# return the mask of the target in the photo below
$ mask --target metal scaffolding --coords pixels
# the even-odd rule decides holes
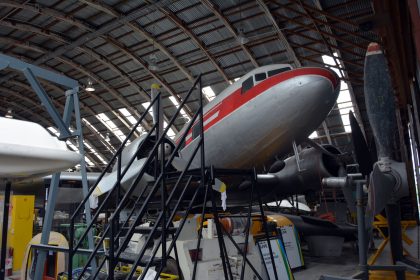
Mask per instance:
[[[25,62],[15,58],[0,53],[0,70],[8,68],[22,72],[26,78],[47,112],[58,129],[59,133],[58,139],[64,141],[70,138],[77,138],[80,155],[85,155],[84,146],[78,91],[79,91],[79,85],[77,81],[67,77]],[[41,245],[48,245],[53,219],[61,172],[53,174],[49,189],[47,206],[45,210],[41,240]],[[40,83],[38,78],[60,85],[67,89],[65,92],[66,100],[63,115],[61,115]],[[36,257],[36,261],[35,280],[40,280],[42,277],[46,255],[46,251],[40,250]],[[80,161],[83,193],[87,196],[88,190],[88,184],[86,170],[86,164],[84,156],[82,156]],[[89,223],[91,219],[89,200],[84,204],[86,219]],[[6,250],[6,246],[2,246],[2,264],[0,277],[2,280],[4,275],[3,256],[3,251]],[[90,230],[88,236],[89,247],[93,248],[93,236]],[[70,128],[72,125],[72,119],[75,123],[76,130],[72,132]],[[10,190],[10,184],[6,190]],[[3,240],[7,240],[3,234]],[[5,201],[5,205],[9,203]]]

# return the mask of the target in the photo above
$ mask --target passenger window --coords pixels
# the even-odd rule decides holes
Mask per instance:
[[[291,70],[290,67],[287,67],[283,68],[277,69],[269,71],[268,72],[268,77],[270,77],[277,74],[290,70]]]
[[[261,81],[265,79],[266,79],[266,73],[259,73],[255,74],[255,80],[256,82]]]
[[[200,134],[201,130],[200,129],[201,125],[200,127],[200,123],[198,123],[194,125],[192,131],[192,139],[193,139],[197,138]]]
[[[254,84],[253,81],[253,77],[251,76],[242,83],[242,88],[241,93],[243,94],[245,93],[252,88]]]

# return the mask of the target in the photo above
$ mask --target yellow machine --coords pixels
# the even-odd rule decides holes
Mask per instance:
[[[57,279],[59,273],[66,271],[65,264],[65,253],[61,252],[53,253],[55,252],[50,252],[48,255],[43,277],[44,280]],[[31,249],[31,246],[40,244],[41,234],[36,234],[28,243],[26,248],[25,253],[23,264],[23,268],[21,270],[21,279],[33,279],[29,276],[34,272],[35,267],[33,263],[33,256],[34,250]],[[57,232],[51,231],[50,233],[48,245],[51,245],[63,248],[68,248],[68,243],[64,235]]]
[[[34,206],[35,196],[31,195],[13,195],[11,198],[10,225],[8,233],[8,246],[13,249],[13,271],[21,270],[22,263],[25,253],[26,248],[28,244],[32,238],[33,231],[34,213]]]

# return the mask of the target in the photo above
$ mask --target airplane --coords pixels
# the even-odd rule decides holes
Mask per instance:
[[[254,69],[226,88],[203,108],[204,117],[205,161],[207,166],[212,165],[217,168],[243,169],[261,166],[275,155],[283,155],[291,150],[293,143],[309,142],[315,144],[306,138],[321,124],[333,107],[338,96],[340,85],[339,78],[333,70],[319,67],[306,67],[294,69],[289,64],[274,64]],[[270,168],[274,172],[259,176],[261,192],[272,195],[274,189],[281,195],[298,192],[306,193],[313,182],[304,182],[296,177],[303,176],[309,180],[316,179],[314,189],[319,189],[320,176],[337,176],[340,164],[335,156],[341,153],[334,146],[316,147],[300,152],[301,170],[297,169],[295,155],[285,161],[283,171]],[[173,143],[169,138],[167,144],[173,148],[183,134],[188,133],[173,167],[182,170],[182,162],[189,158],[198,143],[199,126],[196,122],[187,133],[187,124],[178,134]],[[127,188],[146,160],[146,154],[140,154],[128,171],[122,182],[123,188]],[[97,197],[106,192],[114,185],[116,178],[116,167],[112,173],[100,181],[94,193]],[[122,167],[126,165],[129,158],[136,153],[138,147],[146,137],[139,137],[123,150]],[[229,201],[242,201],[247,192],[240,185],[231,184],[229,188]],[[153,180],[152,174],[145,174],[139,183],[144,185]],[[279,185],[290,179],[295,183],[293,189],[284,186],[276,189]],[[193,161],[191,168],[198,167],[201,158],[198,154]],[[139,194],[142,188],[134,190],[133,195]],[[149,143],[143,143],[147,147]]]
[[[2,134],[0,138],[0,178],[4,180],[13,181],[18,181],[23,178],[34,177],[39,177],[70,168],[79,162],[82,156],[78,153],[68,150],[65,143],[50,135],[48,131],[40,125],[36,123],[4,117],[0,117],[0,130]]]
[[[340,88],[339,78],[333,70],[320,67],[305,67],[293,69],[290,64],[274,64],[256,68],[230,85],[203,108],[204,118],[205,163],[217,168],[242,169],[262,166],[275,155],[283,156],[292,149],[293,143],[310,143],[312,148],[303,149],[299,154],[291,157],[280,164],[276,161],[271,167],[268,174],[262,174],[258,177],[260,192],[268,198],[273,198],[273,194],[285,195],[300,193],[304,194],[310,191],[319,189],[321,177],[338,176],[340,162],[335,156],[341,152],[332,146],[321,147],[307,138],[324,120],[335,104]],[[144,164],[148,155],[147,148],[138,152],[139,145],[147,139],[144,134],[125,147],[122,153],[122,169],[133,155],[137,153],[137,158],[132,164],[121,182],[124,189],[128,187]],[[199,126],[194,123],[188,134],[173,165],[177,170],[182,169],[184,163],[191,155],[198,142]],[[93,194],[97,197],[109,191],[115,183],[117,178],[116,165],[113,171],[102,178]],[[229,203],[247,199],[246,184],[233,184],[228,187]],[[167,138],[165,152],[169,154],[186,130],[187,124],[174,139]],[[132,195],[137,196],[147,183],[153,180],[153,175],[145,173]],[[61,180],[80,180],[80,174],[76,172],[62,172]],[[88,174],[88,181],[93,182],[99,177],[98,173]],[[193,161],[191,168],[199,167],[200,159],[198,154]],[[148,147],[150,143],[144,143],[143,147]]]

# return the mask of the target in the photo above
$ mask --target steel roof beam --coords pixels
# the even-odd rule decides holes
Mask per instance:
[[[321,30],[320,29],[319,33],[328,37],[333,38],[344,43],[348,44],[360,49],[365,50],[365,47],[361,45],[348,40],[341,37],[338,37],[334,35],[328,33]],[[296,18],[291,18],[278,13],[275,13],[275,15],[282,18],[287,21],[294,23],[300,26],[305,29],[315,32],[319,32],[317,30],[309,25],[303,23],[295,19]]]
[[[150,43],[152,44],[164,54],[178,67],[180,71],[184,73],[189,80],[193,81],[194,78],[191,72],[184,66],[179,62],[177,58],[173,55],[169,49],[168,49],[155,38],[150,34],[141,26],[137,23],[133,22],[126,22],[126,26],[133,30],[134,32],[139,34],[143,37]],[[114,9],[104,3],[99,4],[95,2],[87,0],[79,0],[89,6],[90,6],[116,18],[122,17],[123,15],[119,13]]]
[[[206,6],[224,25],[233,35],[236,41],[238,42],[239,40],[237,32],[233,26],[223,14],[223,12],[217,4],[213,3],[209,0],[200,0],[202,4]],[[255,67],[259,66],[258,62],[257,62],[249,49],[245,44],[240,44],[240,46],[243,51],[249,58],[251,62]]]
[[[39,108],[41,112],[42,110],[43,112],[43,107],[39,104],[30,98],[22,94],[20,94],[8,88],[1,86],[0,87],[0,92],[4,92],[8,94],[12,95],[33,105],[33,106]],[[33,92],[33,89],[28,85],[27,84],[16,81],[8,81],[11,83],[15,84],[16,86],[21,87],[29,92]],[[56,99],[51,99],[55,106],[64,110],[64,105],[61,103]],[[112,148],[113,148],[110,144],[105,141],[100,140],[101,144],[103,144],[112,154]],[[92,113],[92,115],[96,115],[95,114],[91,108],[82,105],[82,108]],[[93,136],[97,133],[91,129],[91,128],[87,126],[87,129],[92,132]],[[102,154],[101,155],[106,159],[108,159],[108,157],[107,157]]]
[[[103,25],[99,28],[91,32],[89,36],[83,35],[78,38],[69,44],[59,47],[53,51],[38,58],[35,62],[37,65],[64,54],[66,52],[73,49],[85,44],[91,40],[109,32],[114,29],[121,25],[125,24],[148,13],[149,11],[149,7],[144,5],[135,9],[123,17],[118,18],[107,23]],[[0,79],[0,83],[6,79],[11,77],[5,77]],[[160,1],[159,0],[158,5]]]
[[[328,24],[327,25],[328,21],[325,15],[325,13],[321,10],[323,9],[321,4],[319,0],[314,0],[315,6],[317,7],[316,9],[310,8],[312,9],[308,9],[306,5],[304,5],[301,1],[300,3],[302,7],[308,15],[310,15],[314,25],[316,24],[314,18],[310,13],[311,12],[316,12],[320,13],[322,18],[325,23],[324,24],[325,29],[326,27],[327,32],[333,34],[333,32]],[[352,86],[351,83],[348,83],[348,87],[352,104],[356,114],[361,120],[361,114],[357,103],[355,97],[354,91]],[[337,54],[342,61],[342,56],[337,42],[334,38],[332,44],[336,45],[336,50]],[[345,78],[349,78],[347,69],[343,71]],[[361,124],[361,128],[364,132],[364,126],[362,121]],[[329,47],[330,52],[332,52],[331,47]],[[348,62],[343,60],[343,62],[351,64]],[[359,66],[361,67],[365,66],[363,64]],[[346,68],[344,64],[343,63],[343,67]],[[325,38],[324,41],[326,41]]]
[[[307,10],[306,12],[317,13],[322,17],[322,20],[314,17],[313,20],[314,21],[320,24],[327,24],[328,21],[327,21],[326,17],[333,18],[339,22],[349,25],[353,26],[355,28],[359,28],[356,25],[348,21],[340,19],[340,18],[332,16],[327,13],[323,11],[309,6],[303,3],[298,3],[301,5],[302,9]],[[350,30],[348,30],[336,25],[329,25],[331,29],[331,26],[338,31],[340,31],[364,40],[368,42],[372,42],[372,38],[367,38],[364,36],[360,34],[358,34]],[[297,17],[294,17],[294,19],[308,18],[308,13],[304,13],[294,8],[289,5],[281,4],[275,1],[271,2],[274,3],[298,15]],[[316,1],[315,4],[317,4]]]
[[[301,37],[311,41],[305,44],[300,45],[302,46],[313,45],[313,41],[314,42],[318,44],[324,45],[326,44],[322,41],[307,35],[300,33],[304,31],[298,32],[294,31],[291,29],[285,29],[284,31],[289,34]],[[346,48],[340,46],[340,50],[343,52],[345,52],[358,57],[364,60],[364,55],[362,55]],[[327,46],[336,47],[336,46],[328,42],[327,41]]]
[[[91,77],[95,82],[99,84],[105,89],[111,93],[119,102],[124,101],[123,105],[131,109],[131,106],[123,99],[118,97],[120,94],[101,78],[92,72],[88,70],[81,65],[77,64],[63,56],[55,58],[56,60],[68,65],[82,73],[87,76]],[[114,110],[112,107],[96,94],[86,92],[87,94],[110,111],[130,130],[132,126],[126,121],[124,117]],[[47,52],[49,51],[32,43],[28,45],[23,43],[19,41],[14,41],[13,39],[0,37],[0,41],[5,41],[10,44],[21,47],[25,49],[29,47],[31,49],[43,53]],[[146,128],[150,129],[150,125],[144,120],[143,124]],[[53,71],[58,71],[52,68],[45,65],[44,68],[48,68]],[[135,134],[137,137],[138,135],[136,132]],[[54,86],[53,84],[50,85]]]
[[[82,65],[77,65],[72,62],[61,57],[57,59],[61,61],[64,63],[66,63],[73,67],[74,67],[86,75],[89,75],[93,79],[99,84],[100,84],[106,89],[112,93],[112,92],[117,93],[116,91],[111,88],[113,87],[108,86],[107,88],[107,84],[103,82],[103,80],[99,78],[94,74],[85,70],[80,66]],[[119,114],[116,110],[112,109],[112,107],[101,98],[98,95],[90,93],[91,92],[86,92],[90,97],[94,99],[99,103],[110,111],[118,119],[119,119],[130,131],[132,126],[127,122],[123,116]],[[48,83],[51,87],[55,88],[58,92],[62,91],[62,89],[52,83]],[[44,68],[52,71],[56,71],[57,70],[46,66],[44,66]],[[19,46],[19,44],[15,42],[14,46],[15,45]],[[30,60],[29,58],[25,58],[26,60]],[[135,135],[138,136],[138,135],[135,131]],[[146,123],[148,126],[147,122]]]
[[[229,82],[229,78],[225,72],[216,60],[212,55],[206,48],[206,47],[202,41],[188,28],[186,24],[171,11],[163,7],[158,7],[159,11],[163,13],[165,15],[170,19],[171,19],[173,23],[179,27],[183,32],[187,34],[196,45],[196,46],[200,48],[204,54],[208,57],[209,60],[214,66],[226,82],[227,83]]]
[[[93,73],[83,69],[82,66],[75,63],[69,60],[64,58],[64,56],[60,56],[55,58],[55,59],[66,63],[79,70],[89,76],[106,89],[123,105],[129,109],[132,109],[129,103],[116,91],[108,84],[106,83],[99,77]],[[51,39],[65,44],[68,43],[67,40],[58,35],[51,32],[47,32],[37,27],[35,27],[25,24],[21,24],[21,23],[14,25],[9,22],[4,21],[0,21],[0,25],[7,26],[11,28],[15,28],[22,31],[27,31],[47,37]],[[111,63],[104,60],[100,56],[88,49],[84,48],[78,48],[82,51],[90,54],[102,63],[118,73],[120,76],[125,77],[125,75]],[[132,127],[125,121],[119,117],[119,118],[128,128]],[[133,114],[139,117],[140,115],[135,109]],[[132,85],[130,78],[126,77],[130,85]],[[0,79],[0,84],[6,80]],[[35,65],[37,60],[31,62]],[[46,49],[43,53],[48,52]],[[39,46],[38,49],[42,49]],[[108,105],[109,109],[111,107]]]
[[[41,14],[56,18],[61,21],[69,23],[79,28],[86,29],[87,24],[74,17],[69,16],[58,11],[44,6],[38,3],[34,4],[35,3],[20,3],[16,1],[12,0],[0,0],[0,6],[15,8],[24,10],[28,10],[34,13]],[[90,31],[94,30],[94,26],[89,26]]]
[[[282,30],[273,16],[273,15],[269,8],[265,3],[264,0],[256,0],[268,18],[271,22],[277,33],[280,41],[283,46],[287,51],[290,60],[293,61],[296,67],[300,67],[301,65],[300,61],[298,59],[294,50],[290,45],[287,39]]]
[[[308,46],[298,44],[290,42],[291,45],[296,47],[305,49],[314,53],[315,53],[320,56],[325,55],[325,53],[323,53],[320,51],[316,49],[312,48]],[[362,69],[364,65],[360,63],[358,63],[344,59],[340,56],[336,58],[343,62],[350,64],[351,64],[357,67],[362,67]]]
[[[127,79],[128,83],[135,88],[148,100],[150,99],[146,91],[140,86],[135,84],[131,78],[123,73],[112,63],[102,56],[88,48],[80,47],[85,43],[75,46],[75,48],[87,53],[105,65],[106,65],[122,77],[122,78]],[[52,39],[67,45],[71,45],[74,43],[69,41],[65,38],[51,32],[46,32],[42,29],[25,24],[7,22],[6,26],[19,29],[23,31],[31,31],[40,35],[52,37]],[[148,69],[148,64],[143,62],[144,63],[140,63],[144,69],[164,87],[170,94],[174,96],[179,103],[183,102],[174,91],[162,78]],[[133,57],[131,50],[127,52],[127,49],[118,42],[109,36],[98,35],[97,37],[102,36],[106,41],[117,49],[130,56]],[[52,9],[46,9],[42,11],[49,16],[65,20],[71,24],[75,24],[74,20],[66,20],[65,16],[56,11],[50,13]],[[81,21],[77,21],[77,25],[91,33],[84,36],[92,39],[92,33],[95,33],[91,27],[83,24]],[[130,106],[126,104],[126,101],[117,94],[115,97],[128,109],[131,110]],[[190,80],[194,80],[191,74],[187,69],[180,65],[182,69],[179,69],[183,72],[187,73]],[[124,23],[129,25],[141,33],[141,30],[128,22]],[[31,6],[23,5],[18,5],[16,6],[23,9],[27,8],[31,8]],[[186,108],[187,114],[192,118],[192,113],[190,108]],[[138,117],[141,115],[134,109],[134,115]],[[162,46],[162,50],[165,54],[170,55],[169,51],[163,50]],[[177,128],[173,125],[174,132],[178,132]],[[145,32],[142,32],[143,36],[147,36]],[[153,40],[149,35],[147,38]],[[119,15],[118,19],[124,16]],[[165,116],[167,122],[169,118]],[[21,28],[22,25],[27,28]],[[12,5],[9,1],[8,5]],[[100,10],[104,10],[103,6]],[[38,59],[33,63],[37,63]],[[0,78],[0,83],[3,81]],[[107,25],[112,23],[108,23]]]

